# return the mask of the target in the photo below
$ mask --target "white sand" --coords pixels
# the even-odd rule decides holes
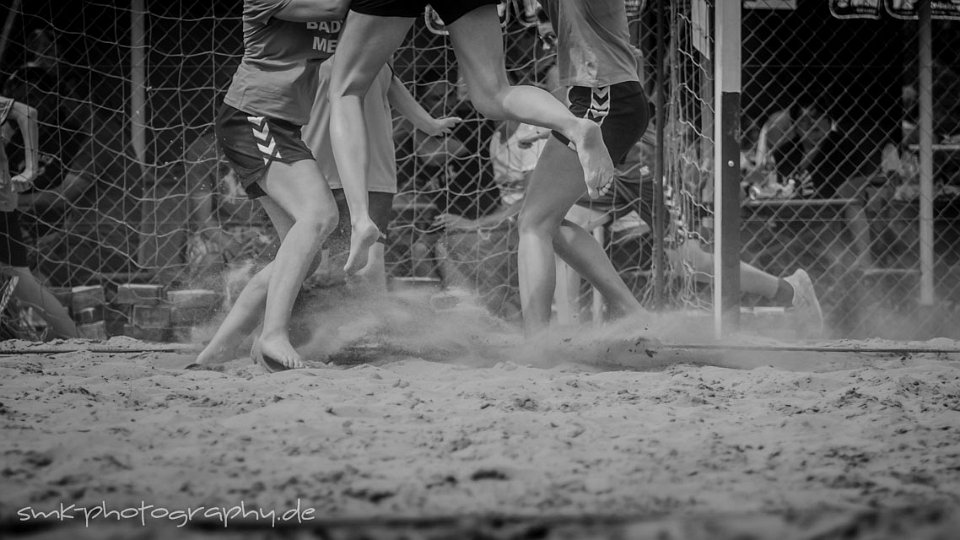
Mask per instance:
[[[907,355],[732,353],[727,356],[649,357],[596,343],[597,335],[581,334],[560,349],[509,347],[514,337],[448,318],[394,324],[390,344],[409,350],[423,326],[446,327],[447,336],[420,334],[429,359],[454,348],[459,355],[440,362],[400,354],[357,365],[323,366],[269,375],[245,357],[226,364],[223,372],[181,370],[193,357],[187,352],[19,354],[0,357],[1,475],[0,510],[4,524],[16,523],[19,508],[52,509],[61,503],[119,508],[145,503],[172,509],[206,505],[291,509],[299,500],[325,519],[503,514],[515,516],[569,516],[582,514],[660,517],[630,527],[677,527],[667,516],[712,516],[750,516],[742,527],[767,531],[779,539],[785,527],[810,532],[825,521],[783,521],[788,515],[852,516],[875,509],[946,508],[948,516],[932,519],[939,533],[960,525],[955,508],[960,507],[960,357],[920,353]],[[115,340],[99,346],[137,348],[137,341]],[[59,342],[63,350],[90,347],[86,342]],[[29,350],[26,344],[6,343],[0,350]],[[959,343],[939,341],[927,345],[958,348]],[[319,337],[308,350],[322,350]],[[633,368],[607,369],[611,363]]]

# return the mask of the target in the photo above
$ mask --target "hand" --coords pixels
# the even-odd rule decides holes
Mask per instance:
[[[32,187],[32,182],[36,175],[32,170],[25,170],[22,172],[12,177],[11,180],[14,191],[18,193],[22,193],[28,190]]]
[[[518,139],[517,141],[519,147],[524,149],[529,148],[537,141],[548,137],[550,132],[546,130],[541,132],[539,131],[535,133]]]
[[[535,143],[540,140],[548,138],[550,136],[551,130],[544,128],[536,128],[526,135],[517,138],[517,143],[520,148],[525,149],[530,148]]]
[[[431,136],[450,135],[452,131],[462,120],[460,117],[446,117],[445,118],[435,119],[430,123],[432,124],[423,131]]]
[[[479,221],[478,221],[447,213],[444,213],[437,216],[434,221],[438,225],[444,226],[449,230],[478,230],[482,227]]]

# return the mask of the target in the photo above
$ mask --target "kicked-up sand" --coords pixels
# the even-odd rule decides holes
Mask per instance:
[[[270,374],[244,356],[212,370],[184,370],[196,351],[117,338],[104,342],[0,343],[0,522],[6,535],[35,538],[192,538],[218,533],[221,537],[260,538],[271,529],[332,538],[960,538],[960,352],[960,343],[943,340],[906,344],[879,341],[832,343],[840,352],[664,350],[637,345],[631,335],[683,335],[661,323],[611,325],[597,330],[564,330],[536,345],[523,344],[516,332],[471,309],[439,310],[410,299],[316,318],[302,348],[310,368]],[[872,352],[897,347],[908,352]]]

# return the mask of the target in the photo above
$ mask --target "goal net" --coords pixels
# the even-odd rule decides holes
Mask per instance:
[[[212,130],[216,112],[241,55],[240,3],[208,0],[192,2],[86,2],[78,13],[53,0],[16,1],[5,11],[0,62],[4,91],[26,100],[40,111],[42,170],[34,191],[21,197],[20,230],[32,270],[54,290],[100,284],[110,293],[128,283],[154,283],[168,288],[225,290],[231,275],[270,261],[278,242],[260,206],[246,199],[215,143]],[[465,122],[446,141],[417,132],[404,120],[396,119],[394,132],[399,183],[386,253],[388,274],[396,279],[413,278],[473,289],[494,313],[509,318],[519,315],[516,261],[517,231],[512,219],[476,230],[458,230],[437,218],[444,214],[477,220],[517,197],[517,186],[498,184],[491,156],[516,127],[484,120],[469,107],[443,23],[429,11],[419,18],[394,60],[395,72],[433,116],[461,116]],[[700,202],[707,182],[712,114],[708,26],[688,2],[669,2],[665,148],[665,192],[669,195],[673,238],[699,238],[709,216]],[[499,5],[508,74],[514,83],[548,85],[554,43],[542,36],[535,1],[511,0]],[[651,240],[634,214],[605,224],[603,242],[618,269],[641,298],[651,299]],[[652,92],[655,45],[652,6],[633,0],[627,2],[632,39],[643,55],[645,87]],[[683,262],[671,258],[667,296],[671,304],[698,305],[693,275]],[[12,166],[22,161],[15,139],[10,145]]]

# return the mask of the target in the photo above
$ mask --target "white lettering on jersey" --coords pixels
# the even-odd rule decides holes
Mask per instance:
[[[320,37],[313,37],[313,49],[319,51],[330,54],[336,53],[337,43],[338,45],[338,39],[331,39]]]
[[[338,34],[342,27],[342,21],[321,21],[319,22],[308,22],[306,25],[308,30],[315,30],[331,34]]]

